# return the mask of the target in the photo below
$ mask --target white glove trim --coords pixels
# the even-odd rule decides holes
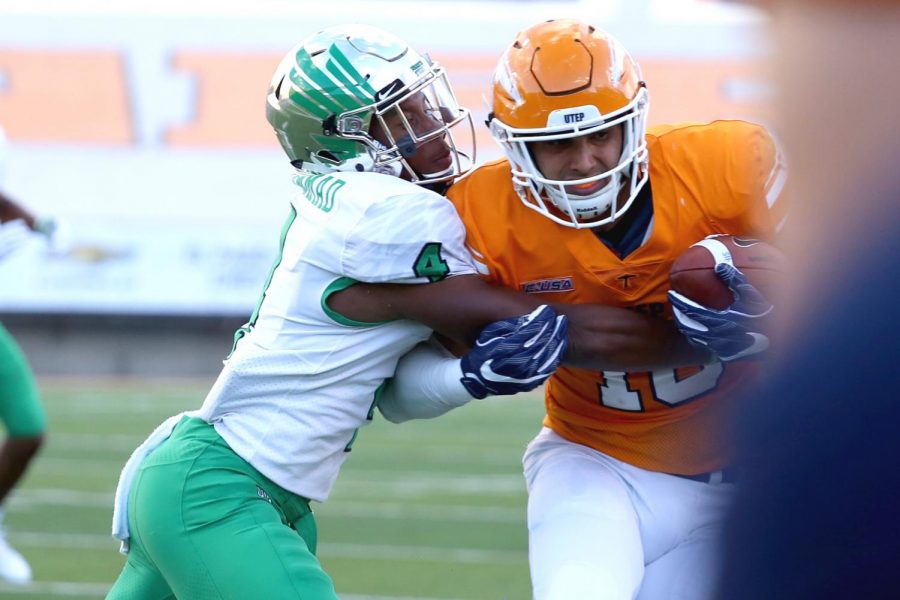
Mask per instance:
[[[724,263],[734,267],[732,256],[730,251],[725,244],[715,238],[720,236],[708,237],[692,245],[702,247],[708,250],[714,259],[714,266],[720,264]]]

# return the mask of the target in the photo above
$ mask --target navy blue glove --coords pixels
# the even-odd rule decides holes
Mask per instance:
[[[556,314],[550,306],[542,305],[528,315],[498,321],[485,327],[480,334],[474,347],[461,358],[462,384],[472,397],[480,399],[490,395],[509,395],[531,390],[541,385],[555,370],[563,358],[568,342],[566,337],[568,321],[565,316]]]
[[[713,352],[724,362],[740,359],[762,352],[769,347],[769,339],[764,333],[767,317],[772,313],[773,307],[753,285],[749,283],[745,275],[732,265],[720,262],[715,268],[716,273],[733,293],[735,300],[727,309],[720,311],[705,307],[674,291],[669,291],[668,296],[678,328],[693,344],[707,348]]]

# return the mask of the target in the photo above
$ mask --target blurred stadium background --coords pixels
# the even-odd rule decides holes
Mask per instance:
[[[354,21],[387,28],[446,65],[459,98],[483,121],[491,72],[496,59],[518,30],[548,18],[577,17],[614,32],[639,61],[651,91],[651,123],[736,117],[768,121],[770,91],[762,64],[767,51],[765,18],[740,3],[708,0],[397,1],[209,0],[108,1],[0,0],[0,121],[10,141],[0,152],[0,188],[38,214],[61,218],[68,226],[68,243],[52,251],[36,240],[0,265],[0,319],[19,340],[38,375],[50,418],[49,445],[12,499],[6,519],[10,539],[31,561],[37,582],[25,590],[0,586],[0,595],[11,598],[102,597],[124,562],[108,534],[112,495],[120,466],[134,446],[165,416],[199,404],[230,346],[232,333],[249,315],[272,260],[290,192],[290,170],[265,122],[263,103],[269,77],[282,54],[301,38],[325,26]],[[396,427],[379,421],[364,432],[337,485],[333,500],[320,507],[321,557],[343,597],[351,599],[523,599],[529,596],[520,454],[540,423],[541,398],[533,396],[482,403],[439,420]],[[500,155],[484,129],[479,131],[479,162]]]

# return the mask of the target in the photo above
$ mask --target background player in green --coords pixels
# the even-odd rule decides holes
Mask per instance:
[[[3,514],[3,506],[12,489],[22,476],[43,442],[46,424],[45,414],[40,403],[35,380],[24,354],[8,331],[0,323],[0,421],[6,429],[7,437],[0,451],[0,521]],[[0,260],[20,247],[32,232],[42,233],[50,239],[55,229],[55,222],[49,219],[38,219],[22,206],[8,197],[2,189],[2,173],[5,160],[6,141],[4,132],[0,127]],[[24,557],[11,547],[0,529],[0,578],[12,584],[24,584],[31,581],[31,569]]]

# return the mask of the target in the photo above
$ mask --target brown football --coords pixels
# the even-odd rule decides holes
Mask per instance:
[[[703,245],[707,241],[702,241],[690,247],[674,262],[669,274],[670,288],[702,305],[719,310],[725,309],[734,302],[733,294],[714,272],[715,260],[711,250]],[[784,254],[772,245],[757,240],[735,236],[724,235],[711,238],[722,243],[730,253],[733,263],[763,295],[770,299],[777,295],[787,272],[787,260]]]

